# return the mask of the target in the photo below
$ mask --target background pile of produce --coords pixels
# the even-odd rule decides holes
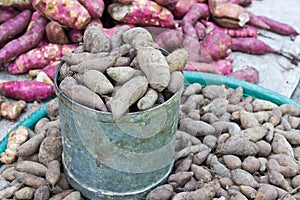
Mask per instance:
[[[75,49],[83,40],[83,33],[89,25],[98,25],[102,27],[105,34],[109,37],[119,28],[124,25],[145,27],[152,35],[156,43],[161,47],[171,52],[179,48],[185,48],[189,53],[189,61],[183,70],[197,71],[221,74],[255,83],[259,80],[259,73],[255,68],[251,67],[233,72],[232,65],[233,60],[228,58],[231,52],[238,51],[253,54],[260,54],[269,53],[282,54],[258,39],[258,29],[263,29],[294,38],[298,33],[294,28],[286,24],[274,21],[266,16],[256,16],[252,13],[247,11],[245,7],[251,4],[252,0],[158,0],[154,1],[146,0],[136,0],[132,1],[122,0],[115,1],[95,0],[84,1],[80,0],[57,0],[53,1],[43,0],[27,0],[23,1],[13,0],[0,1],[0,64],[3,70],[15,75],[28,73],[33,80],[11,81],[0,84],[0,93],[8,97],[29,102],[53,97],[53,74],[61,58]],[[293,63],[297,64],[298,57],[291,54],[285,54]]]

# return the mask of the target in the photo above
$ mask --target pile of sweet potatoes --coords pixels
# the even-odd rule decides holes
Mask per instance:
[[[267,100],[257,99],[250,96],[244,98],[243,88],[239,87],[235,89],[229,88],[223,85],[211,85],[204,87],[197,83],[188,86],[182,96],[182,102],[179,115],[179,126],[176,137],[176,150],[174,167],[165,184],[154,188],[147,196],[146,200],[155,200],[218,199],[255,199],[259,200],[266,199],[270,200],[281,199],[299,199],[300,194],[298,190],[300,185],[299,156],[299,141],[300,109],[290,104],[277,105]]]
[[[289,25],[275,21],[265,16],[256,16],[245,8],[251,4],[252,0],[199,0],[166,0],[124,1],[90,0],[86,1],[80,0],[67,1],[63,0],[37,0],[29,1],[13,0],[0,1],[0,66],[11,74],[20,74],[29,73],[32,78],[53,85],[53,75],[56,63],[63,56],[72,51],[83,41],[84,33],[89,25],[98,25],[102,27],[106,36],[110,37],[117,30],[124,25],[132,27],[146,27],[152,35],[155,41],[160,47],[172,52],[177,49],[185,48],[189,54],[189,58],[184,70],[206,72],[225,75],[255,83],[259,80],[259,72],[253,67],[231,74],[234,70],[232,64],[233,60],[228,58],[232,51],[239,51],[253,54],[280,53],[261,41],[257,37],[258,29],[263,29],[294,38],[299,32]],[[298,56],[289,53],[289,57],[295,65],[299,60]],[[26,100],[24,96],[16,96],[11,98]],[[48,66],[47,73],[42,70]],[[1,93],[5,95],[6,91]]]
[[[58,112],[58,104],[57,100],[51,100],[46,108],[47,116],[39,120],[36,124],[33,130],[23,126],[20,126],[15,130],[10,133],[6,150],[0,154],[0,162],[3,164],[0,169],[0,199],[46,199],[57,200],[68,199],[77,200],[84,199],[79,192],[72,188],[69,184],[64,173],[61,162],[62,158],[62,147],[61,130]]]
[[[64,94],[76,102],[88,107],[106,112],[112,112],[114,118],[118,119],[125,113],[146,110],[166,101],[182,88],[184,83],[184,77],[182,71],[188,60],[188,52],[184,49],[178,49],[167,56],[158,48],[151,35],[145,28],[139,27],[131,28],[128,26],[121,26],[110,38],[106,36],[102,27],[95,25],[90,25],[84,33],[83,40],[83,45],[78,47],[74,52],[62,57],[64,62],[59,71],[59,88]]]

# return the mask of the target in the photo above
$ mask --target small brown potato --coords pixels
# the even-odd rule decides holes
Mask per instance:
[[[124,42],[132,45],[137,49],[142,46],[148,46],[153,44],[154,43],[153,40],[151,33],[147,30],[141,27],[134,27],[136,28],[132,28],[122,33],[122,37]]]
[[[187,87],[184,91],[183,94],[183,96],[190,96],[194,94],[198,94],[200,93],[202,89],[202,85],[198,83],[193,83],[188,86]]]
[[[31,187],[24,187],[15,192],[14,197],[17,199],[22,199],[26,200],[29,199],[27,200],[33,199],[35,191],[36,191],[36,189]]]
[[[123,38],[123,32],[125,32],[129,30],[130,28],[130,26],[126,25],[122,26],[120,26],[113,34],[110,38],[110,44],[112,51],[116,48],[121,46],[124,43]]]
[[[102,100],[98,95],[88,88],[82,85],[73,85],[67,90],[63,91],[67,96],[76,102],[93,109],[97,109],[103,111],[107,111],[107,109],[103,101]]]
[[[53,127],[49,128],[46,132],[46,137],[61,137],[61,130],[55,127]]]
[[[213,177],[209,170],[208,170],[201,166],[194,164],[191,165],[191,170],[194,174],[194,177],[199,181],[203,181],[204,183],[208,183],[208,182],[212,181]]]
[[[242,162],[240,158],[234,155],[223,155],[223,159],[225,164],[228,168],[232,170],[233,169],[241,168],[242,164]]]
[[[110,55],[104,57],[87,60],[76,65],[72,65],[70,66],[70,70],[77,73],[82,73],[86,71],[87,70],[97,70],[103,73],[107,68],[113,66],[115,63],[118,56],[114,56]]]
[[[193,161],[193,158],[194,154],[192,153],[191,152],[188,156],[180,160],[177,160],[175,164],[176,168],[177,169],[173,172],[175,173],[184,171],[188,171],[190,168]]]
[[[226,142],[219,147],[220,152],[224,154],[230,154],[240,156],[244,156],[255,155],[257,154],[259,150],[257,146],[254,142],[247,140],[242,139],[235,137],[230,137]]]
[[[79,191],[76,191],[72,192],[62,199],[65,200],[81,200],[81,195]]]
[[[289,116],[288,118],[288,122],[289,122],[292,128],[297,129],[299,127],[300,123],[300,118],[298,117]]]
[[[290,144],[295,145],[299,145],[300,143],[300,130],[296,129],[293,129],[289,131],[279,130],[281,129],[276,128],[275,131],[276,132],[283,135],[288,141]]]
[[[92,53],[107,52],[108,52],[111,50],[110,39],[105,35],[102,27],[95,25],[90,25],[85,29],[83,39],[83,45],[85,50]]]
[[[228,94],[228,93],[227,89],[223,86],[219,85],[210,85],[206,86],[206,87],[202,89],[202,92],[203,96],[207,98],[212,100],[216,98],[226,98]]]
[[[293,188],[296,188],[300,186],[300,175],[296,175],[296,176],[292,178],[292,182],[291,183]]]
[[[39,150],[39,162],[47,166],[47,164],[53,160],[57,160],[61,161],[62,148],[62,144],[61,137],[46,137],[41,144]]]
[[[39,148],[40,145],[44,138],[45,138],[46,134],[42,132],[42,133],[36,135],[31,138],[21,145],[17,150],[17,156],[23,156],[21,157],[27,156],[34,155],[32,154],[36,153]]]
[[[140,49],[137,51],[137,58],[139,65],[139,66],[145,75],[150,85],[153,89],[155,89],[160,92],[166,88],[169,84],[171,75],[170,74],[170,69],[168,64],[163,55],[159,50],[149,47],[145,47]]]
[[[177,172],[176,174],[172,174],[168,177],[167,182],[168,183],[174,188],[175,188],[185,185],[191,178],[194,174],[193,172]]]
[[[231,176],[232,176],[230,171],[225,165],[218,161],[218,159],[216,155],[211,155],[213,156],[209,156],[206,161],[206,164],[212,167],[213,170],[217,176],[225,178],[231,178]]]
[[[8,168],[4,169],[4,170],[1,174],[4,178],[5,180],[9,181],[13,181],[15,179],[15,175],[14,175],[16,171],[14,166],[9,166]]]
[[[278,105],[272,102],[266,100],[258,99],[254,99],[251,103],[254,112],[260,111],[273,110],[273,109],[278,107]]]
[[[68,189],[66,190],[65,190],[52,196],[49,200],[64,200],[62,199],[71,193],[71,192],[75,192],[74,191],[73,189]]]
[[[295,159],[299,161],[300,159],[300,147],[299,146],[294,148],[293,147],[293,151]]]
[[[140,70],[134,69],[131,67],[124,66],[122,67],[108,67],[110,68],[106,69],[106,72],[110,78],[117,82],[115,83],[121,85],[128,81],[132,78],[136,76],[142,76],[143,74],[144,73]]]
[[[272,147],[271,147],[270,143],[267,142],[263,140],[261,140],[255,143],[259,150],[258,151],[258,156],[266,157],[269,156],[272,151]]]
[[[114,87],[108,79],[102,72],[95,70],[88,70],[83,73],[83,81],[84,85],[94,92],[100,95],[103,95],[111,93],[114,89]]]
[[[282,111],[278,108],[276,108],[272,110],[270,114],[269,121],[271,123],[275,126],[276,126],[280,123],[281,119],[282,115],[283,117]]]
[[[189,54],[187,50],[181,48],[174,51],[167,56],[166,59],[170,67],[170,70],[171,72],[176,71],[182,71],[187,63],[188,58]]]
[[[211,113],[206,113],[202,115],[201,118],[202,121],[212,124],[214,122],[218,121],[218,118],[215,114]]]
[[[290,186],[289,182],[285,179],[283,175],[278,172],[274,170],[269,170],[271,171],[268,171],[269,180],[273,185],[278,186],[289,192],[291,192],[293,188]]]
[[[39,162],[38,157],[38,153],[39,152],[35,153],[29,156],[25,157],[18,157],[18,160],[16,161],[21,161],[26,160],[30,161]]]
[[[132,61],[130,57],[127,57],[121,56],[117,58],[115,63],[114,65],[115,67],[124,66],[129,66],[131,62]]]
[[[45,184],[44,184],[40,186],[39,186],[35,192],[34,195],[34,199],[36,200],[40,200],[49,199],[50,195],[50,191],[49,187]]]
[[[197,186],[197,180],[193,177],[192,176],[191,180],[186,183],[183,188],[184,188],[184,191],[192,191],[196,190]]]
[[[180,123],[180,125],[179,130],[188,132],[189,133],[195,136],[199,136],[212,135],[215,133],[215,128],[211,125],[205,122],[201,121],[193,120],[189,118],[184,118]]]
[[[64,190],[66,190],[70,188],[70,186],[66,177],[64,173],[61,173],[60,176],[60,178],[58,182],[57,181],[57,185],[63,189]]]
[[[228,99],[229,103],[232,104],[236,104],[242,101],[243,95],[243,88],[240,86],[235,89],[234,90],[230,95]]]
[[[207,145],[208,147],[212,149],[216,146],[217,142],[217,137],[212,135],[208,135],[204,137],[203,140],[203,144]]]
[[[23,160],[25,161],[20,161],[16,163],[15,164],[15,169],[21,172],[24,172],[38,176],[45,176],[47,169],[43,164],[37,162],[31,161],[27,161]]]
[[[202,107],[203,114],[204,113],[210,112],[214,114],[218,117],[219,117],[225,113],[226,113],[226,108],[228,104],[228,103],[227,99],[223,98],[217,98],[213,99],[208,105]]]
[[[291,145],[284,136],[278,133],[275,133],[273,138],[272,143],[271,142],[273,152],[277,154],[281,154],[281,153],[289,155],[293,157],[294,157],[294,154],[293,149]]]
[[[227,178],[223,177],[219,179],[220,185],[225,189],[229,188],[230,187],[234,184],[231,178]]]
[[[196,165],[201,165],[207,158],[210,152],[210,149],[206,149],[206,150],[201,151],[197,153],[193,156],[193,163],[198,164]]]
[[[109,55],[109,53],[107,52],[96,53],[84,52],[78,53],[74,52],[64,55],[61,59],[61,60],[66,62],[67,64],[72,65],[77,65],[87,60],[95,59],[105,57]]]
[[[57,119],[59,115],[58,100],[59,99],[53,99],[49,101],[46,108],[47,117],[51,120],[53,120]]]
[[[278,107],[282,114],[283,115],[287,114],[291,116],[299,116],[300,114],[300,109],[295,106],[291,104],[283,104]]]
[[[75,78],[69,76],[65,78],[64,78],[59,85],[59,87],[64,93],[64,91],[68,91],[72,86],[77,85],[77,82]],[[42,124],[37,127],[42,127],[43,124],[47,122],[42,122],[44,121],[40,122]],[[46,118],[48,121],[50,120]],[[38,122],[36,126],[39,124]],[[36,130],[35,130],[36,132],[38,131]]]
[[[242,165],[242,168],[252,174],[256,172],[260,169],[260,163],[258,159],[253,156],[250,156],[246,157],[243,161],[241,167]]]
[[[143,97],[139,99],[137,103],[137,107],[141,110],[145,110],[150,108],[153,107],[156,102],[157,102],[158,98],[158,92],[155,90],[151,88],[148,88],[148,90]]]
[[[108,54],[111,56],[117,56],[117,58],[128,55],[128,56],[131,60],[135,58],[136,54],[136,50],[129,44],[125,44],[121,45],[121,46],[114,49]]]
[[[247,128],[255,127],[259,127],[260,125],[259,121],[254,117],[256,116],[250,115],[252,114],[246,111],[243,110],[239,112],[240,118],[240,120],[242,127],[246,129]]]
[[[59,181],[60,177],[60,172],[61,174],[60,170],[61,164],[58,160],[52,160],[52,161],[48,163],[47,168],[46,175],[45,173],[46,179],[49,183],[50,184],[53,186]]]
[[[112,113],[114,117],[114,118],[118,119],[127,111],[129,107],[143,96],[146,92],[148,88],[148,82],[146,78],[142,76],[136,76],[124,84],[116,93],[112,100],[111,105]]]
[[[0,191],[0,196],[2,200],[2,198],[7,199],[13,197],[14,193],[23,185],[21,183],[17,183],[17,184],[12,185]]]
[[[235,169],[231,171],[232,177],[233,182],[238,185],[244,185],[249,186],[254,188],[258,188],[259,186],[259,184],[258,184],[250,173],[242,169]]]
[[[184,77],[182,72],[180,71],[176,71],[172,72],[170,77],[170,81],[167,87],[168,91],[172,93],[176,93],[178,91],[183,87],[184,83]]]
[[[215,195],[214,182],[212,181],[208,183],[203,184],[205,185],[199,189],[196,190],[189,193],[188,192],[188,197],[185,199],[195,199],[208,200],[212,199]]]
[[[187,114],[187,118],[188,117],[195,120],[200,120],[201,118],[200,111],[196,109],[191,109],[189,113]]]
[[[21,182],[27,185],[28,186],[30,186],[36,188],[40,187],[42,185],[46,184],[46,180],[44,178],[30,174],[19,172],[17,173],[15,173],[16,179]]]
[[[263,184],[258,188],[257,195],[256,193],[255,199],[260,200],[276,200],[278,196],[278,193],[275,187],[269,184]]]
[[[166,200],[170,199],[173,195],[173,188],[172,186],[168,184],[165,184],[157,187],[147,194],[146,199],[147,200]]]

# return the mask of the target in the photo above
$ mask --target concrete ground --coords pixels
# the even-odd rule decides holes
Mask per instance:
[[[234,53],[231,55],[234,59],[234,69],[238,69],[249,66],[256,67],[260,73],[260,79],[258,85],[267,88],[291,98],[300,103],[300,86],[297,87],[300,76],[300,64],[297,66],[290,64],[290,62],[283,57],[272,54],[268,54],[261,56],[238,53]],[[258,15],[263,15],[279,21],[287,23],[296,28],[296,30],[300,32],[300,9],[299,0],[253,0],[253,3],[247,9]],[[293,43],[289,38],[266,31],[260,31],[261,35],[258,37],[274,48],[279,50],[283,47],[287,48],[290,50],[297,51],[297,47],[300,56],[300,37],[296,39]],[[30,111],[40,105],[28,104],[26,113],[23,113],[17,121],[13,122],[2,119],[0,121],[0,139],[8,133],[8,130],[15,126],[20,121],[30,114]],[[28,78],[26,75],[16,76],[9,75],[2,72],[0,74],[0,80],[5,80],[24,79]],[[41,104],[44,102],[38,102]]]

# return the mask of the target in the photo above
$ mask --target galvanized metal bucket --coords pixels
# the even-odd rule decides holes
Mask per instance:
[[[164,182],[171,171],[173,166],[175,149],[175,139],[177,127],[181,91],[177,92],[166,102],[149,110],[138,112],[125,114],[117,122],[113,117],[111,113],[94,110],[81,105],[64,95],[58,87],[58,77],[59,67],[56,72],[55,77],[55,85],[59,102],[60,119],[62,124],[63,152],[63,163],[66,176],[72,186],[79,191],[86,197],[92,199],[107,199],[138,200],[143,199],[152,188]]]

